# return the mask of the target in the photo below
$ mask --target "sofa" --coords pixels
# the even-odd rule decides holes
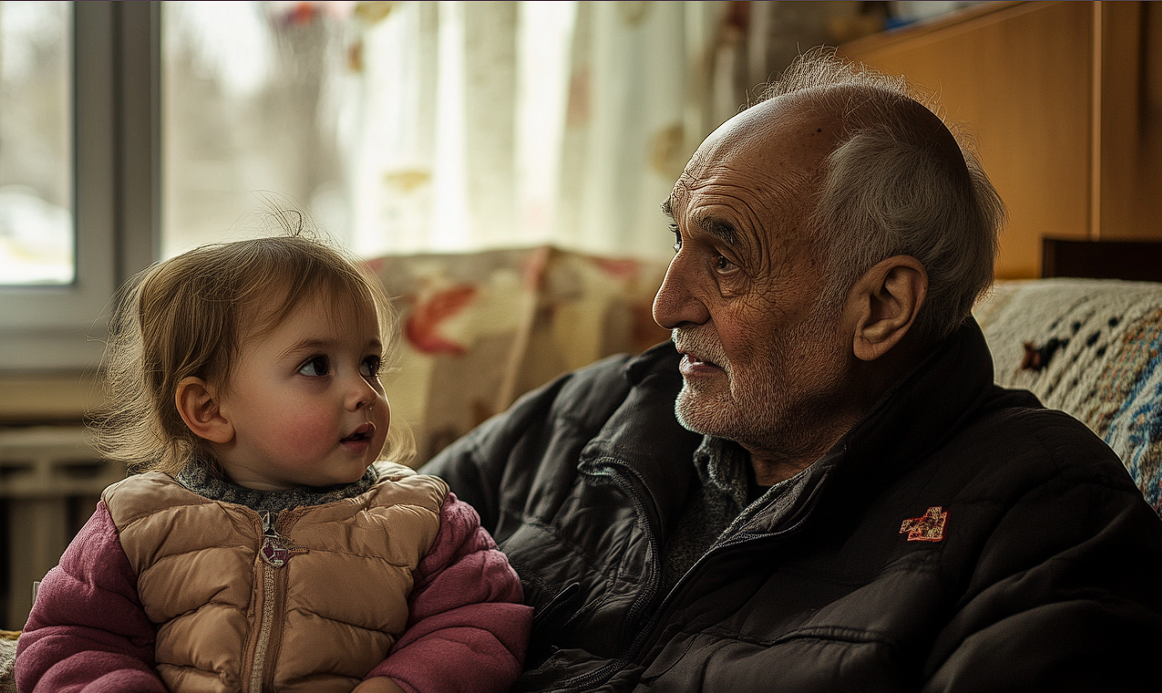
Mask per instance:
[[[527,391],[568,370],[617,351],[640,351],[668,337],[650,318],[650,305],[666,263],[597,258],[550,247],[466,255],[420,256],[374,260],[371,265],[399,306],[402,341],[398,371],[387,385],[394,419],[405,419],[416,434],[417,461],[421,461]],[[1162,283],[1100,279],[1057,278],[998,282],[974,311],[993,353],[997,383],[1034,392],[1047,407],[1064,410],[1087,424],[1115,450],[1151,506],[1162,515],[1162,309]],[[0,632],[0,693],[13,690],[11,668],[17,633]]]

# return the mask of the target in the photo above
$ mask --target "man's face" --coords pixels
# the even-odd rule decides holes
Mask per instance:
[[[735,440],[756,455],[813,459],[831,444],[851,345],[841,338],[834,309],[816,308],[825,279],[810,246],[807,225],[813,183],[822,159],[834,145],[834,123],[829,119],[810,116],[781,98],[752,107],[720,128],[703,143],[678,182],[668,203],[677,239],[676,252],[654,302],[654,320],[669,330],[683,358],[680,367],[685,382],[675,407],[680,422],[690,430]]]

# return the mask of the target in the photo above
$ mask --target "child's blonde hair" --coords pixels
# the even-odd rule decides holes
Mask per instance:
[[[154,265],[130,282],[115,312],[105,363],[108,410],[94,419],[98,446],[107,457],[126,463],[132,471],[156,470],[177,475],[195,455],[217,466],[206,444],[187,427],[174,404],[178,382],[192,376],[229,388],[232,363],[240,352],[242,336],[259,337],[277,327],[303,300],[324,296],[339,308],[376,309],[386,363],[397,354],[398,332],[395,328],[395,316],[378,280],[364,275],[354,260],[339,250],[296,232],[285,235],[204,246]],[[382,456],[407,464],[415,450],[407,428],[393,421]]]

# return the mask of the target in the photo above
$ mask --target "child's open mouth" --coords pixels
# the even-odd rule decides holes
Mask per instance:
[[[342,438],[340,442],[345,445],[357,444],[365,443],[370,440],[375,430],[374,424],[368,422],[359,426],[353,433],[346,437]]]

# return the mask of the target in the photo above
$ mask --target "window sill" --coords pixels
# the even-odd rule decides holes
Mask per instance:
[[[84,374],[74,373],[13,374],[0,375],[0,425],[63,424],[75,424],[83,420],[87,412],[94,411],[102,401],[100,381],[92,374]]]

